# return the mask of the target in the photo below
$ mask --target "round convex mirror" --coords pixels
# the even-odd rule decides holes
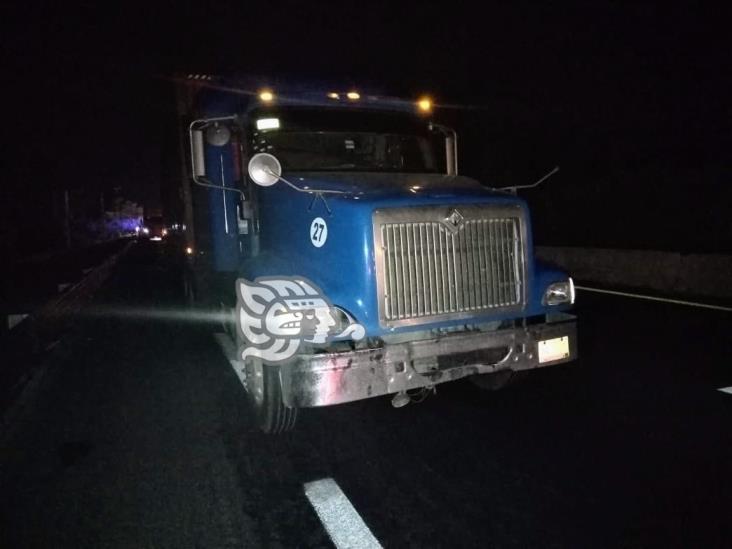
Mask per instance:
[[[231,136],[231,132],[228,127],[217,123],[209,127],[206,131],[206,140],[211,145],[220,147],[226,145],[229,141]]]
[[[280,179],[282,172],[281,164],[275,156],[267,153],[258,153],[251,158],[248,164],[248,173],[250,178],[258,185],[267,187],[275,184]]]

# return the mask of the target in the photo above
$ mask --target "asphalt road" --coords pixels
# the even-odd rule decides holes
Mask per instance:
[[[303,413],[296,432],[274,438],[256,431],[241,388],[205,323],[107,314],[80,320],[63,356],[51,366],[2,442],[0,478],[0,547],[226,548],[231,547],[331,547],[330,538],[304,494],[303,484],[325,478],[333,478],[379,542],[386,547],[730,547],[732,536],[732,396],[715,390],[732,384],[731,313],[580,293],[580,360],[570,365],[538,371],[522,383],[496,393],[484,393],[463,382],[439,386],[437,395],[397,410],[384,398]],[[180,284],[163,245],[139,242],[117,268],[96,304],[118,312],[180,308]]]

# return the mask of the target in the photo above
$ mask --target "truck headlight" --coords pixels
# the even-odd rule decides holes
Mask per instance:
[[[553,306],[563,304],[573,304],[575,301],[575,287],[571,277],[566,281],[553,283],[549,285],[543,297],[542,301],[543,305]]]
[[[350,325],[356,322],[354,318],[350,314],[340,307],[334,306],[331,310],[332,317],[335,321],[335,325],[331,327],[333,332],[334,333],[338,334],[343,332]]]

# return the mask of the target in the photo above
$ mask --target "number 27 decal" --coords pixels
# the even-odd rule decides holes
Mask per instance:
[[[327,225],[324,219],[320,217],[313,219],[310,228],[310,239],[313,246],[318,247],[322,247],[325,243],[327,239],[328,235],[328,230]]]

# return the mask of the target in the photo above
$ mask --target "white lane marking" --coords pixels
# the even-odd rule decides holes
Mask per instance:
[[[622,296],[655,301],[665,302],[675,304],[726,311],[732,311],[732,307],[727,307],[702,303],[673,299],[650,296],[639,294],[631,293],[580,286],[576,285],[575,288],[586,291]]]
[[[719,388],[718,391],[723,392],[728,394],[732,394],[732,386],[728,387]]]
[[[335,481],[331,477],[304,484],[305,493],[316,512],[336,548],[363,549],[382,547]]]
[[[7,319],[8,329],[11,330],[19,324],[26,318],[28,317],[28,314],[8,314]]]

